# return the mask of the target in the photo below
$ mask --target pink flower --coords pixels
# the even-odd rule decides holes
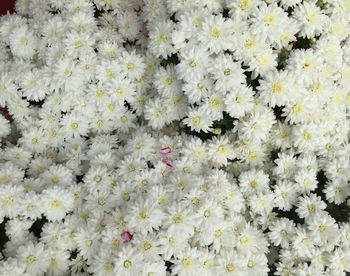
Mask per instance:
[[[160,149],[160,153],[163,155],[168,155],[172,151],[170,147],[163,147]]]
[[[169,159],[163,159],[162,162],[169,168],[175,168],[175,164]]]
[[[133,236],[129,231],[123,231],[121,234],[121,238],[123,239],[123,243],[126,244],[127,244],[132,240]]]

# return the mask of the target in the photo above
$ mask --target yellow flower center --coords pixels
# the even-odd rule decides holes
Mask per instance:
[[[214,236],[215,238],[219,238],[223,235],[223,231],[220,229],[218,229],[214,231]]]
[[[222,35],[222,33],[220,29],[216,28],[212,28],[211,31],[211,37],[216,40],[218,40]]]
[[[283,92],[283,87],[281,83],[279,82],[277,82],[273,84],[272,87],[272,92],[275,94],[281,94],[282,90]]]
[[[71,127],[73,130],[77,130],[79,126],[77,122],[73,122],[72,124],[71,122]]]
[[[62,202],[60,200],[56,199],[57,200],[53,200],[51,203],[51,208],[56,209],[58,209],[62,207]]]
[[[143,245],[143,249],[146,251],[151,249],[152,248],[152,244],[148,241],[145,241]]]
[[[28,255],[26,259],[26,261],[27,265],[31,265],[35,263],[37,261],[37,257],[34,255]]]
[[[181,263],[184,268],[187,269],[191,267],[193,263],[192,259],[190,258],[184,258]]]
[[[20,44],[23,46],[27,46],[28,44],[28,39],[26,37],[22,37],[20,40]]]
[[[123,263],[124,268],[128,269],[131,268],[132,264],[133,263],[129,260],[125,260]]]
[[[14,201],[12,197],[8,196],[4,198],[3,201],[3,205],[7,207],[11,206],[11,204],[12,206]]]
[[[130,71],[134,71],[136,69],[136,65],[133,63],[129,62],[128,64],[127,62],[127,69]]]
[[[183,218],[181,214],[175,214],[173,217],[173,222],[176,224],[182,223],[183,222]]]
[[[233,272],[235,269],[235,267],[231,262],[227,264],[226,265],[225,267],[227,272]]]
[[[139,218],[143,220],[148,219],[149,218],[149,214],[148,213],[145,209],[141,209],[139,212]]]

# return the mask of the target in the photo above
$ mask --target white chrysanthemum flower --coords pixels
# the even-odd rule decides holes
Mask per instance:
[[[115,275],[122,275],[129,276],[140,275],[144,262],[142,254],[136,251],[136,249],[131,247],[123,247],[123,248],[118,254],[114,270]]]
[[[193,216],[187,208],[186,210],[184,206],[177,204],[177,206],[172,206],[168,208],[166,216],[164,222],[164,226],[168,235],[174,236],[177,239],[183,239],[181,240],[187,239],[193,236],[195,227],[194,226]]]
[[[135,80],[140,79],[143,74],[144,74],[145,68],[146,67],[145,62],[143,56],[139,55],[134,51],[130,53],[126,52],[123,52],[120,56],[120,62],[122,66],[122,71],[131,81]]]
[[[318,182],[317,180],[317,176],[316,172],[312,170],[308,171],[304,169],[300,169],[302,170],[298,170],[295,175],[295,181],[298,185],[298,189],[303,193],[307,193],[308,194],[312,191],[314,191],[317,187]]]
[[[263,193],[269,190],[269,176],[266,174],[261,170],[251,169],[253,170],[249,170],[242,172],[239,176],[239,183],[240,189],[244,194],[244,195],[248,196],[255,193]]]
[[[65,137],[69,138],[73,137],[75,138],[81,136],[85,136],[88,134],[89,130],[89,117],[82,117],[84,116],[77,111],[73,113],[66,114],[61,120],[62,129],[64,132]]]
[[[213,87],[213,80],[207,76],[204,76],[202,79],[198,80],[190,80],[187,82],[185,82],[182,88],[185,94],[188,98],[189,103],[193,104],[194,103],[198,103],[202,100],[210,96],[214,90]]]
[[[229,137],[222,136],[220,137],[213,137],[212,141],[209,144],[209,146],[208,153],[212,162],[217,166],[226,166],[228,162],[228,160],[233,160],[235,157],[235,153],[233,147],[228,138]]]
[[[247,86],[243,85],[231,91],[230,91],[226,94],[225,101],[225,111],[229,113],[230,116],[237,119],[242,117],[253,109],[253,90],[249,87],[245,87]]]
[[[33,32],[28,26],[29,25],[22,25],[22,26],[15,28],[12,32],[10,36],[10,47],[12,52],[14,56],[25,59],[30,59],[35,53],[37,49],[38,45],[38,41]]]
[[[277,183],[274,187],[275,201],[275,206],[281,210],[285,211],[289,211],[295,204],[296,203],[298,194],[297,195],[298,190],[297,189],[294,185],[294,183],[285,181],[282,181]]]
[[[73,196],[70,191],[61,188],[55,187],[53,188],[45,189],[43,192],[43,198],[42,196],[43,204],[43,211],[48,220],[53,221],[60,221],[65,217],[68,212],[72,211],[73,207]]]
[[[348,186],[346,182],[336,181],[332,181],[334,182],[329,182],[326,184],[326,188],[322,191],[325,193],[326,197],[329,202],[334,202],[335,204],[339,204],[343,203],[350,194],[350,189],[349,184]]]
[[[48,170],[41,175],[42,179],[48,187],[56,186],[63,187],[68,187],[73,184],[73,176],[71,171],[64,166],[62,165],[51,165]]]
[[[131,229],[141,233],[146,234],[147,232],[152,233],[153,229],[158,230],[162,225],[164,217],[164,213],[159,208],[156,203],[152,203],[147,200],[141,203],[141,201],[130,209],[126,218]]]
[[[304,196],[300,197],[297,204],[296,205],[297,207],[296,211],[300,218],[307,218],[312,217],[318,214],[323,212],[324,209],[326,209],[326,203],[318,196],[314,194],[310,194],[309,196]]]
[[[246,76],[243,74],[244,72],[239,63],[234,61],[232,55],[220,55],[216,57],[211,60],[211,65],[209,71],[212,74],[215,81],[214,87],[218,92],[223,93],[239,88],[245,81]]]
[[[280,219],[279,219],[271,225],[269,227],[270,232],[268,234],[269,239],[270,239],[275,246],[279,246],[279,245],[283,248],[288,248],[288,247],[292,240],[295,230],[295,226],[294,222],[286,218],[282,218]]]
[[[47,275],[61,275],[67,273],[69,268],[69,253],[66,251],[62,251],[50,250],[48,255],[49,261],[48,259],[49,264],[47,272]]]
[[[241,256],[240,258],[237,252],[233,250],[226,250],[221,252],[220,253],[217,257],[216,273],[217,271],[218,275],[221,275],[225,276],[234,275],[243,275],[244,271],[242,260]]]
[[[259,96],[265,104],[272,107],[276,106],[282,106],[289,102],[292,93],[291,78],[289,71],[275,71],[268,74],[266,74],[262,80],[259,80],[259,87],[258,85]]]
[[[206,67],[209,60],[209,55],[205,48],[201,47],[193,46],[193,47],[180,53],[180,63],[176,67],[176,71],[178,76],[182,79],[186,81],[192,81],[190,82],[196,81],[202,79],[206,71]]]
[[[322,9],[313,2],[303,2],[297,6],[294,10],[293,16],[294,16],[301,26],[301,30],[300,35],[310,38],[315,37],[313,36],[318,35],[322,32],[328,21],[328,17],[324,13]]]
[[[153,127],[155,129],[159,129],[163,127],[164,125],[168,123],[167,112],[166,107],[161,99],[157,98],[158,99],[151,100],[146,104],[144,113],[145,119],[149,121],[149,125]]]
[[[198,274],[199,264],[197,260],[198,256],[198,251],[194,248],[187,248],[184,250],[173,259],[171,261],[175,264],[172,268],[172,272],[175,273],[180,276],[193,275]]]
[[[47,271],[49,264],[49,257],[46,252],[42,243],[34,244],[31,242],[28,243],[18,248],[17,253],[18,258],[21,263],[25,264],[26,270],[29,274],[34,276],[37,275],[42,275]]]
[[[228,48],[228,38],[229,30],[227,22],[224,19],[221,14],[216,16],[215,15],[211,15],[205,18],[202,24],[202,29],[199,33],[199,39],[202,44],[207,46],[211,54],[212,53],[218,53]]]
[[[167,58],[169,56],[174,52],[174,49],[172,43],[171,34],[174,28],[174,24],[172,21],[168,20],[163,20],[165,21],[155,22],[155,23],[150,31],[149,36],[149,40],[150,46],[149,48],[153,55],[157,57]]]
[[[277,58],[278,58],[277,54],[273,52],[273,50],[269,47],[263,47],[258,50],[254,55],[252,59],[248,62],[249,68],[257,75],[261,74],[260,75],[264,76],[275,69],[277,66]]]
[[[254,9],[252,15],[251,21],[252,23],[251,27],[254,33],[263,40],[265,40],[269,43],[277,41],[283,32],[283,27],[286,22],[286,18],[288,17],[287,13],[275,3],[267,5],[263,2],[259,7]]]
[[[80,253],[84,258],[90,259],[97,253],[99,246],[98,240],[99,238],[99,234],[90,229],[91,230],[83,229],[85,228],[81,228],[79,229],[78,229],[74,237],[74,239],[76,243]]]

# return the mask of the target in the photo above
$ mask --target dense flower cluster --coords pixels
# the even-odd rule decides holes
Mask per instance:
[[[350,223],[336,220],[328,207],[347,208],[350,203],[350,158],[348,113],[350,109],[350,9],[349,0],[190,0],[31,0],[17,0],[16,14],[2,16],[0,21],[0,220],[3,238],[0,242],[0,275],[45,275],[196,276],[215,275],[262,276],[267,274],[282,276],[341,276],[350,271]]]

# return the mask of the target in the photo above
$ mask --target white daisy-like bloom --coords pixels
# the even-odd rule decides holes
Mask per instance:
[[[60,88],[68,90],[72,90],[76,89],[81,86],[82,82],[80,69],[79,68],[75,62],[71,59],[67,58],[62,58],[56,62],[54,69],[54,73],[53,78],[54,80],[52,84],[51,84],[55,90],[56,89]]]
[[[301,226],[300,225],[296,227],[296,232],[292,240],[292,248],[295,252],[299,258],[310,258],[312,257],[312,253],[315,249],[316,243],[313,238],[311,234],[306,228],[307,227]]]
[[[42,180],[43,180],[48,187],[58,186],[61,187],[67,187],[73,184],[73,176],[71,171],[64,166],[62,165],[51,165],[48,170],[41,175]]]
[[[166,229],[167,234],[181,240],[187,239],[194,235],[194,229],[195,229],[194,225],[193,216],[188,209],[185,209],[185,206],[178,204],[177,206],[173,206],[169,207],[165,215],[164,224],[163,224]]]
[[[235,158],[235,154],[233,146],[230,142],[228,138],[228,137],[223,136],[218,138],[217,137],[213,137],[213,138],[209,144],[208,155],[209,153],[210,158],[214,165],[219,166],[226,166],[228,162],[228,160],[232,160]]]
[[[325,212],[322,210],[326,209],[326,204],[320,197],[313,193],[308,196],[300,196],[298,202],[296,206],[297,206],[296,212],[300,218],[305,218],[312,217],[320,213]]]
[[[245,78],[244,72],[239,63],[234,61],[231,55],[219,55],[211,60],[212,64],[209,71],[212,74],[215,81],[214,87],[218,92],[223,93],[239,87],[245,83]]]
[[[350,190],[346,182],[336,181],[331,182],[327,183],[326,188],[322,191],[325,193],[326,197],[329,202],[333,202],[337,204],[339,204],[343,203],[350,194]]]
[[[63,117],[61,121],[62,131],[64,132],[64,136],[68,138],[72,138],[71,137],[75,138],[81,136],[85,136],[88,134],[89,130],[89,117],[83,117],[81,113],[79,112],[73,112],[68,114],[67,114]]]
[[[164,68],[162,67],[158,68],[155,73],[155,77],[154,84],[160,94],[166,96],[172,93],[176,92],[181,89],[181,84],[179,80],[178,79],[174,66],[170,65],[169,65]]]
[[[198,256],[198,250],[194,249],[187,248],[184,250],[173,259],[171,261],[175,264],[172,266],[172,272],[175,273],[180,276],[191,275],[196,275],[197,272],[198,274],[199,264],[197,260]]]
[[[68,269],[69,259],[69,255],[67,251],[54,250],[50,250],[48,256],[49,260],[49,264],[47,272],[47,275],[58,275],[62,274],[67,273]]]
[[[255,142],[260,142],[266,140],[271,129],[273,125],[276,121],[275,116],[271,110],[264,108],[264,109],[254,112],[243,118],[235,127],[240,138],[245,140],[254,139]]]
[[[92,259],[92,258],[98,251],[99,245],[98,241],[99,237],[99,234],[90,229],[90,230],[83,228],[79,228],[81,229],[77,229],[77,231],[75,234],[74,239],[76,243],[80,253],[84,258],[88,259]]]
[[[178,76],[182,79],[188,82],[191,81],[191,82],[196,81],[202,79],[204,74],[206,71],[206,65],[209,60],[209,55],[204,47],[199,48],[195,45],[189,49],[185,51],[180,53],[181,57],[181,61],[176,67],[176,71]]]
[[[35,244],[31,242],[29,242],[21,246],[17,249],[17,253],[18,259],[21,263],[25,264],[26,270],[30,276],[31,275],[39,275],[37,276],[44,274],[47,270],[49,266],[49,257],[43,244],[39,243]]]
[[[275,206],[281,210],[285,211],[289,211],[295,204],[297,200],[298,192],[297,188],[295,187],[294,183],[290,182],[282,181],[278,183],[277,183],[274,188],[275,200]]]
[[[248,196],[255,193],[263,193],[269,189],[269,176],[267,175],[261,170],[251,169],[253,170],[249,170],[242,172],[239,176],[239,185],[240,189],[244,194],[244,195]]]
[[[15,28],[10,35],[10,47],[13,54],[15,56],[19,58],[28,59],[32,58],[36,51],[38,46],[38,41],[35,35],[32,31],[28,26],[29,25],[22,25],[22,26]]]
[[[339,238],[336,233],[338,232],[338,226],[333,218],[329,215],[318,214],[307,221],[307,225],[308,229],[312,234],[314,241],[319,244],[327,246],[329,242],[330,243],[338,240]]]
[[[18,88],[14,82],[14,77],[8,72],[2,72],[0,76],[0,105],[1,107],[5,107],[8,100],[15,96],[17,92],[16,92]]]
[[[214,120],[214,121],[223,119],[223,112],[225,108],[225,105],[224,100],[221,93],[213,93],[210,97],[206,99],[201,107],[203,109],[207,110],[212,120]]]
[[[136,251],[136,249],[131,247],[123,247],[123,249],[118,253],[117,258],[115,262],[115,266],[114,271],[115,275],[123,275],[127,276],[140,275],[144,262],[143,257],[141,253]]]
[[[283,218],[279,219],[271,225],[269,227],[270,232],[268,234],[269,239],[273,242],[274,245],[279,246],[279,245],[283,248],[288,248],[288,247],[292,240],[292,238],[295,232],[295,226],[294,222],[286,218]]]
[[[275,206],[275,195],[272,193],[268,193],[264,194],[255,194],[248,198],[248,202],[249,204],[250,210],[256,214],[263,215],[269,214]]]
[[[126,219],[128,221],[128,225],[133,229],[143,234],[150,233],[155,229],[159,229],[163,222],[164,218],[164,213],[159,208],[156,203],[152,203],[146,200],[146,201],[141,203],[141,198],[139,203],[134,206],[130,209],[129,213]]]
[[[129,53],[127,52],[122,52],[120,56],[120,62],[122,66],[122,71],[131,81],[135,80],[140,79],[143,74],[144,74],[145,68],[146,67],[145,62],[143,56],[139,55],[134,51]]]
[[[233,275],[241,275],[244,273],[244,269],[242,261],[242,260],[241,256],[240,258],[237,252],[233,250],[227,250],[220,252],[220,253],[217,257],[217,262],[215,271],[220,275],[226,276]]]
[[[277,66],[277,58],[278,58],[277,54],[273,52],[273,50],[269,47],[264,47],[262,48],[261,48],[255,53],[253,57],[249,62],[249,67],[256,75],[260,75],[259,74],[263,76],[268,73],[274,70]]]
[[[291,95],[292,91],[291,78],[289,71],[272,71],[264,76],[263,80],[259,80],[259,85],[257,89],[259,90],[259,96],[266,105],[270,105],[271,107],[278,106],[282,106],[287,104],[290,100]]]
[[[283,27],[285,24],[286,19],[288,15],[284,11],[283,9],[279,7],[275,2],[269,5],[262,3],[259,7],[254,9],[252,13],[252,18],[250,19],[252,24],[251,29],[255,32],[257,36],[264,40],[266,39],[269,43],[277,41],[283,33]]]
[[[144,113],[145,119],[149,121],[149,125],[153,127],[155,129],[159,129],[163,127],[164,125],[168,123],[168,118],[166,110],[166,107],[161,99],[157,99],[151,100],[145,105],[145,109]]]
[[[212,94],[213,88],[213,81],[210,77],[206,76],[205,75],[202,79],[198,80],[190,80],[187,82],[185,82],[182,88],[185,94],[188,98],[188,102],[192,104],[194,103],[198,103]]]
[[[134,84],[129,78],[124,78],[123,75],[112,80],[106,85],[107,93],[106,93],[104,89],[98,89],[96,92],[96,96],[100,98],[109,96],[114,100],[122,105],[125,101],[132,102],[135,97],[136,93],[136,88]]]
[[[68,32],[64,41],[65,48],[69,56],[76,57],[82,56],[86,54],[91,52],[95,42],[95,38],[88,33],[84,32],[85,33],[80,33],[73,31],[70,32]]]
[[[42,201],[40,196],[34,192],[30,191],[25,194],[23,199],[22,200],[22,206],[23,210],[22,211],[22,215],[29,218],[33,220],[40,218],[42,214],[41,203]]]
[[[253,254],[249,253],[244,257],[243,262],[245,264],[244,271],[245,269],[245,274],[243,275],[268,275],[269,270],[270,270],[268,266],[268,260],[265,254]]]
[[[136,39],[138,35],[140,27],[140,18],[137,13],[131,10],[128,10],[122,13],[117,13],[116,23],[118,26],[118,31],[122,38],[126,40],[127,38],[130,42]]]
[[[328,22],[328,18],[316,3],[312,2],[303,2],[298,5],[295,9],[293,14],[294,18],[298,21],[301,26],[301,30],[300,34],[308,38],[311,38],[321,33]]]
[[[0,141],[0,221],[4,226],[5,243],[0,245],[0,274],[9,275],[162,275],[266,275],[271,265],[276,267],[275,275],[340,276],[349,271],[350,226],[340,218],[349,203],[349,128],[347,114],[350,109],[350,49],[348,37],[350,7],[345,0],[331,0],[326,3],[296,0],[265,1],[249,0],[160,1],[118,0],[76,0],[65,4],[63,0],[33,1],[18,0],[15,14],[0,17]]]
[[[172,43],[171,34],[174,29],[174,24],[172,21],[168,20],[163,20],[165,21],[160,21],[156,23],[152,26],[150,30],[149,35],[150,50],[151,50],[153,55],[157,57],[167,58],[169,56],[174,52],[174,47],[173,49]]]
[[[298,189],[303,193],[307,193],[308,194],[316,189],[318,184],[316,171],[310,170],[312,171],[308,171],[304,169],[300,169],[302,170],[298,170],[295,175],[295,181],[298,185]]]
[[[59,221],[65,217],[68,212],[72,211],[73,207],[73,195],[67,190],[61,188],[55,187],[53,188],[45,189],[43,192],[43,198],[42,196],[43,204],[43,211],[48,220],[53,221]]]
[[[225,111],[228,112],[231,117],[239,119],[245,115],[253,109],[253,106],[254,92],[251,87],[243,85],[241,85],[235,89],[230,91],[226,94],[225,101]]]
[[[208,47],[210,53],[217,53],[228,48],[228,38],[229,30],[227,22],[221,15],[216,16],[214,15],[210,15],[204,19],[202,25],[202,29],[199,33],[199,39],[202,44]]]

